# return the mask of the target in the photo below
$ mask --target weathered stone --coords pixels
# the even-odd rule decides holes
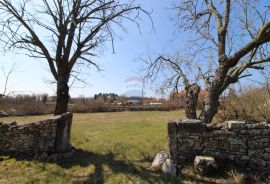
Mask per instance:
[[[163,163],[162,167],[162,171],[165,173],[172,174],[172,175],[176,175],[176,169],[175,165],[174,165],[172,160],[170,159],[165,159],[167,160]]]
[[[248,156],[242,155],[238,155],[228,154],[228,156],[227,157],[231,160],[238,162],[237,163],[245,161],[246,162],[251,158]]]
[[[228,160],[229,162],[238,166],[256,168],[270,169],[269,161],[270,153],[270,125],[265,122],[260,123],[240,121],[230,121],[218,126],[219,125],[207,125],[207,128],[202,128],[200,132],[199,127],[204,124],[197,124],[188,120],[178,122],[176,126],[174,123],[174,143],[170,147],[170,153],[172,148],[174,148],[174,153],[177,157],[176,161],[177,167],[184,161],[194,160],[196,155],[211,155],[220,160],[221,159]]]
[[[177,139],[178,141],[177,134],[177,123],[175,122],[169,121],[167,125],[168,134],[168,138],[169,154],[170,158],[172,159],[175,164],[178,164],[178,159],[179,157],[178,152],[178,148]]]
[[[217,171],[217,167],[214,157],[200,156],[196,156],[194,160],[194,168],[195,172],[199,174],[204,176],[205,175],[207,176],[212,175]]]
[[[262,156],[264,160],[270,161],[270,153],[264,153]]]
[[[189,138],[193,139],[194,140],[200,140],[200,136],[196,134],[190,134]]]
[[[248,150],[248,155],[249,157],[253,157],[257,158],[261,157],[264,151],[263,149],[251,150],[252,149]]]
[[[245,144],[246,143],[242,140],[238,138],[228,138],[227,140],[230,145],[239,145],[244,146]]]
[[[212,150],[218,148],[219,147],[223,147],[223,145],[216,142],[212,142],[208,141],[210,142],[204,142],[202,145],[203,148],[208,150]]]
[[[49,120],[23,125],[18,125],[14,122],[10,124],[0,123],[0,154],[16,153],[19,154],[37,159],[43,158],[48,152],[53,153],[58,153],[60,152],[58,148],[61,147],[61,151],[68,151],[70,147],[70,130],[72,118],[72,113],[67,113]],[[58,131],[59,127],[58,124],[61,124],[62,127],[64,127],[64,131]],[[56,141],[59,139],[64,141]]]
[[[195,124],[200,123],[198,124],[202,123],[202,121],[198,119],[184,119],[186,120],[181,120],[181,123],[187,124],[185,123],[190,124]]]
[[[187,119],[189,120],[184,120],[177,122],[177,129],[180,131],[190,131],[188,132],[192,133],[196,132],[197,133],[202,132],[206,129],[206,125],[201,122],[203,121],[197,120]]]
[[[248,124],[246,125],[247,129],[264,129],[269,127],[269,126],[266,122],[262,122],[260,123],[256,123]]]
[[[8,117],[9,115],[3,111],[0,111],[0,117]]]
[[[16,122],[12,122],[11,124],[10,122],[10,126],[16,126],[18,124]]]
[[[47,161],[52,162],[56,162],[58,160],[59,156],[58,154],[54,154],[52,155],[47,158]]]
[[[263,135],[268,135],[269,137],[270,133],[270,128],[266,129],[255,129],[241,130],[240,131],[241,134],[247,134],[256,136],[258,135],[262,136]]]
[[[39,160],[43,160],[47,159],[48,155],[48,153],[46,152],[44,152],[40,155],[39,155],[37,159]]]
[[[195,142],[194,145],[193,149],[196,150],[201,150],[202,148],[202,146],[200,142]]]
[[[62,153],[67,152],[70,148],[71,127],[72,121],[72,113],[70,119],[70,114],[67,113],[62,115],[58,118],[56,117],[53,119],[51,120],[55,120],[56,118],[56,122],[55,122],[57,125],[56,133],[55,148],[57,153]]]
[[[209,138],[220,139],[224,139],[223,137],[227,136],[227,137],[230,136],[235,136],[236,134],[235,132],[231,132],[225,129],[224,130],[222,129],[223,130],[218,130],[208,131],[203,133],[203,137],[207,138],[211,137]],[[222,137],[220,136],[224,136]]]
[[[270,148],[270,141],[268,142],[264,142],[263,145],[264,148]]]
[[[194,144],[194,140],[192,139],[182,139],[182,141],[181,142],[183,147],[192,147]]]
[[[219,158],[221,154],[219,151],[206,149],[204,150],[203,151],[204,156],[205,155],[209,155],[214,157],[218,156]]]
[[[265,160],[261,159],[257,159],[251,158],[253,159],[250,159],[249,163],[250,167],[255,168],[263,168],[267,166],[267,162]]]
[[[220,129],[224,129],[228,128],[228,123],[224,122],[226,123],[213,123],[207,124],[207,128],[211,130],[215,129],[220,130]]]
[[[252,149],[262,149],[263,148],[263,144],[265,143],[258,141],[251,140],[253,141],[248,141],[248,147]]]
[[[73,156],[74,152],[74,150],[72,150],[66,153],[63,153],[61,156],[64,158],[71,158]]]
[[[246,122],[244,121],[226,121],[225,123],[229,124],[228,125],[228,129],[231,130],[237,130],[245,128],[246,124]]]
[[[169,158],[169,154],[165,151],[160,151],[155,157],[152,163],[151,168],[155,168],[160,166]]]

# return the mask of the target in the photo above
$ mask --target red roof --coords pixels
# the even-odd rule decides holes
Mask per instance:
[[[174,94],[174,97],[185,97],[186,96],[186,92],[187,91],[183,90],[178,93]],[[203,89],[200,91],[200,92],[199,96],[203,96],[203,97],[207,94],[207,90]]]
[[[178,93],[174,94],[174,97],[182,97],[186,95],[186,91],[183,90]]]

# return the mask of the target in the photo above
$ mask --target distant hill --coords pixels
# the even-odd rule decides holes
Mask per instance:
[[[123,95],[129,97],[137,96],[140,97],[142,96],[142,91],[140,90],[128,90],[130,91],[126,91]],[[145,96],[145,92],[143,95]]]

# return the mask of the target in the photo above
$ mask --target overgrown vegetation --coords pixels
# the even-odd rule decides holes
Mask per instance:
[[[238,94],[235,90],[231,89],[229,91],[228,96],[223,102],[221,108],[223,110],[220,110],[216,117],[219,121],[232,120],[244,120],[261,121],[265,121],[270,122],[270,94],[267,87],[263,87],[258,88],[252,87],[248,87],[243,90]]]

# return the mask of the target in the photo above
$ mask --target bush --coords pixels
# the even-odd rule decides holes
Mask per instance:
[[[225,99],[221,104],[220,110],[216,117],[218,121],[222,122],[226,120],[242,120],[261,121],[265,121],[270,122],[270,97],[267,89],[265,87],[263,88],[246,88],[244,91],[237,95],[228,95]]]

